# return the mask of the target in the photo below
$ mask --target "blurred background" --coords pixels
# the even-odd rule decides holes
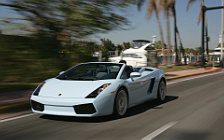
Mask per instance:
[[[0,24],[0,74],[1,72],[0,84],[2,88],[8,85],[13,88],[17,87],[21,89],[34,86],[43,80],[54,76],[58,74],[58,72],[62,71],[81,62],[98,61],[98,57],[94,57],[94,53],[101,51],[103,56],[102,57],[106,59],[108,58],[108,51],[121,50],[125,47],[129,47],[130,44],[126,43],[115,46],[109,39],[101,39],[101,42],[96,43],[90,39],[94,35],[121,28],[128,24],[128,20],[120,14],[127,6],[134,3],[134,1],[128,0],[112,0],[108,1],[102,0],[35,0],[9,0],[11,1],[1,0],[0,4],[1,8],[8,8],[13,12],[6,15],[1,15]],[[2,93],[5,89],[0,89]]]

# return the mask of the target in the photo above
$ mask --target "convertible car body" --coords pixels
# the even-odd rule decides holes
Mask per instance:
[[[84,63],[71,68],[64,72],[62,72],[56,77],[45,81],[36,88],[32,95],[30,100],[32,109],[33,112],[43,114],[70,116],[90,117],[97,116],[101,116],[105,115],[114,114],[121,116],[125,115],[127,109],[134,106],[144,102],[148,100],[157,99],[161,101],[165,100],[166,90],[166,82],[164,74],[162,70],[154,68],[148,67],[140,67],[134,68],[122,63],[94,62],[92,63]]]

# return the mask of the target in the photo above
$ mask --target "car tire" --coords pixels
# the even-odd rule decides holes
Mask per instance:
[[[157,100],[161,102],[163,102],[165,100],[167,92],[166,85],[165,81],[163,80],[161,80],[158,87],[157,96]]]
[[[128,98],[127,93],[124,89],[120,89],[120,91],[119,89],[115,98],[114,105],[114,115],[118,117],[121,117],[125,115],[127,111],[128,105]]]

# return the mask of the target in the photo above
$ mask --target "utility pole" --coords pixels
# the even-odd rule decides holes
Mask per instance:
[[[205,42],[204,38],[205,40],[205,18],[206,8],[203,4],[202,9],[202,41],[201,46],[202,44],[201,49],[201,65],[204,66],[205,64],[205,45],[204,47],[205,43],[204,40]]]
[[[222,9],[221,16],[221,50],[220,61],[223,68],[223,42],[224,28],[224,9]],[[222,0],[222,6],[224,6],[224,0]]]
[[[208,61],[210,60],[209,55],[209,45],[210,37],[208,35],[208,21],[206,17],[205,22],[206,22],[205,25],[205,30],[206,44],[206,57]]]

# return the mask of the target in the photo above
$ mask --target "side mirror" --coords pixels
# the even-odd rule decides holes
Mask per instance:
[[[132,72],[130,75],[130,76],[133,80],[133,78],[141,77],[141,73],[137,72]]]
[[[63,74],[65,71],[61,71],[60,73],[59,71],[59,75]]]

